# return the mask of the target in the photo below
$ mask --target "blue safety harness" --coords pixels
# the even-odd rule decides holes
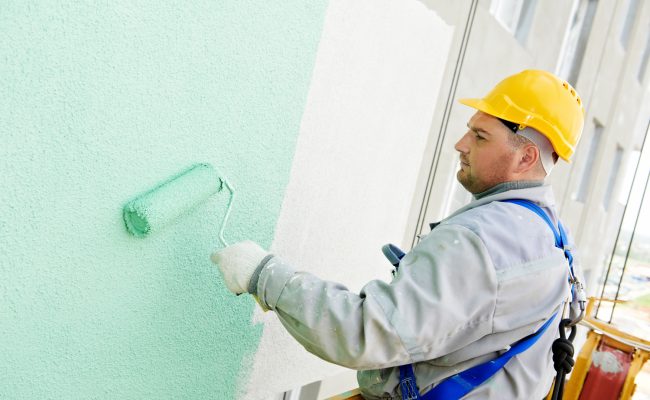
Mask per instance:
[[[494,359],[449,377],[442,381],[424,395],[420,395],[413,370],[412,364],[400,366],[400,386],[403,400],[452,400],[459,399],[464,396],[496,374],[511,358],[530,348],[544,333],[556,318],[557,311],[544,324],[539,330],[512,345],[509,350]],[[569,264],[571,284],[576,280],[573,269],[573,257],[569,248],[568,238],[562,225],[559,221],[557,229],[548,215],[543,209],[531,201],[523,199],[509,199],[500,201],[517,204],[531,210],[542,218],[551,229],[555,237],[555,246],[563,250]],[[393,245],[386,245],[382,250],[392,264],[397,268],[399,261],[405,254],[399,249]]]

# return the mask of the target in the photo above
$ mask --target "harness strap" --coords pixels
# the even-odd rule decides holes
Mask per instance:
[[[420,395],[416,384],[416,380],[413,369],[412,364],[408,364],[399,368],[400,374],[400,387],[402,395],[402,400],[420,400],[422,399]]]
[[[421,400],[444,400],[459,399],[464,396],[496,374],[511,358],[529,349],[544,333],[552,323],[557,315],[557,311],[544,324],[539,330],[514,344],[510,349],[495,359],[491,360],[468,369],[450,377],[444,380],[425,394],[421,396]],[[408,365],[407,367],[412,369],[412,365]]]
[[[423,395],[419,395],[413,370],[412,364],[400,366],[400,386],[403,400],[456,400],[464,396],[496,374],[511,358],[530,348],[543,334],[555,319],[557,311],[544,324],[538,331],[512,345],[510,349],[495,359],[478,365],[447,378]],[[553,232],[555,239],[555,246],[563,250],[569,264],[570,280],[574,279],[573,266],[573,257],[570,251],[568,237],[562,225],[559,221],[557,230],[549,216],[541,207],[529,200],[521,199],[508,199],[500,201],[520,205],[532,211],[543,219]],[[396,268],[394,261],[403,257],[404,253],[393,245],[385,245],[383,251]]]

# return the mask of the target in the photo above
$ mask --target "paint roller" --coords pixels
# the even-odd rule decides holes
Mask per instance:
[[[226,179],[222,177],[212,165],[204,163],[194,165],[127,203],[123,209],[123,215],[127,230],[136,237],[144,237],[153,232],[160,230],[181,216],[188,213],[194,208],[225,187],[230,193],[228,204],[219,233],[219,239],[224,246],[228,246],[223,237],[223,233],[231,208],[234,197],[234,191]]]

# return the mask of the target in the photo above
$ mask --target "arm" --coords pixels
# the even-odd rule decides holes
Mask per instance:
[[[394,280],[389,284],[379,281],[370,281],[358,295],[339,284],[322,280],[308,273],[297,272],[277,258],[270,259],[260,272],[256,292],[263,307],[274,310],[287,330],[310,352],[328,361],[354,369],[370,369],[383,368],[431,359],[450,353],[492,332],[492,318],[496,302],[497,285],[494,270],[484,245],[476,235],[464,227],[449,225],[439,227],[404,257]]]

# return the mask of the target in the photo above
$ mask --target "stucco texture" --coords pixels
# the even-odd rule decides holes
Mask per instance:
[[[122,217],[122,207],[128,200],[198,162],[208,162],[220,169],[238,193],[225,235],[229,242],[251,238],[269,247],[286,187],[327,1],[258,1],[222,0],[183,2],[160,1],[70,2],[9,1],[2,4],[0,15],[0,171],[0,276],[0,398],[236,398],[245,381],[261,335],[261,326],[251,322],[254,301],[229,295],[208,256],[217,245],[217,236],[227,199],[224,191],[173,224],[142,239],[127,234]]]
[[[432,121],[438,95],[444,89],[443,78],[455,29],[420,1],[368,0],[330,0],[328,7],[286,194],[276,229],[272,251],[296,269],[308,271],[323,279],[339,282],[357,293],[371,279],[390,280],[392,267],[381,252],[381,246],[389,242],[408,250],[412,237],[408,222],[421,168],[429,168],[425,156],[428,141],[436,142],[437,126],[433,134]],[[290,389],[313,381],[322,380],[344,373],[341,367],[325,362],[306,352],[285,330],[274,313],[268,312],[258,318],[265,323],[264,334],[256,354],[251,383],[259,382],[265,375],[275,378],[266,387]],[[276,377],[272,368],[283,365],[284,374]],[[340,387],[326,394],[333,395],[353,388]],[[324,382],[320,398],[326,395]]]

